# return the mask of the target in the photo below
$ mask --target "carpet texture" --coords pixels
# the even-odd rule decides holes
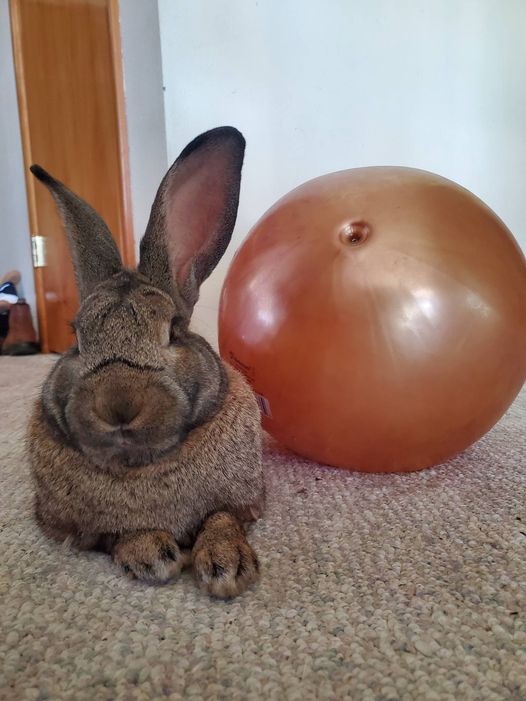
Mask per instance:
[[[263,579],[256,589],[229,603],[210,600],[196,589],[187,572],[179,581],[163,587],[151,587],[125,579],[105,555],[72,553],[44,539],[31,517],[31,486],[21,440],[30,400],[52,361],[50,357],[0,358],[2,401],[0,413],[0,699],[94,701],[158,699],[299,700],[321,699],[390,700],[477,700],[526,699],[526,392],[491,433],[461,456],[440,467],[414,474],[389,476],[354,474],[309,464],[268,444],[265,461],[269,500],[265,518],[254,527],[250,538],[262,561]]]

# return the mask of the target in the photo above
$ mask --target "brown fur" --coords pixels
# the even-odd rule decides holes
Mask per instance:
[[[229,390],[221,410],[208,422],[192,431],[176,451],[151,465],[123,470],[118,474],[101,470],[76,449],[57,439],[44,419],[40,399],[36,402],[29,428],[27,445],[36,487],[35,507],[37,518],[47,534],[57,540],[71,540],[74,546],[81,548],[98,548],[112,534],[116,536],[110,547],[114,558],[120,565],[124,562],[120,545],[135,533],[143,534],[145,530],[164,531],[172,537],[176,547],[192,547],[208,516],[227,510],[240,523],[256,520],[263,510],[263,494],[260,421],[254,397],[241,375],[228,367]],[[235,586],[229,574],[227,581],[206,580],[205,585],[213,595],[228,589],[229,595],[241,592],[256,576],[244,577]],[[225,540],[225,548],[240,547],[251,550],[240,528],[234,529],[228,520],[222,536],[215,527],[216,540]],[[158,567],[160,574],[155,579],[149,571],[142,578],[147,580],[166,581],[165,571]],[[141,570],[131,565],[132,573],[141,578]],[[204,583],[200,568],[195,575]],[[218,579],[223,580],[224,573],[218,570]]]
[[[75,321],[77,345],[61,357],[47,379],[31,418],[27,444],[36,488],[35,507],[37,520],[46,534],[57,540],[67,540],[80,549],[97,549],[109,552],[128,574],[150,582],[164,582],[178,575],[185,564],[192,563],[199,586],[216,596],[234,596],[258,579],[257,559],[247,542],[241,525],[259,517],[263,504],[260,417],[254,397],[241,375],[224,365],[206,341],[189,330],[189,320],[201,283],[216,265],[229,242],[236,215],[244,147],[243,137],[233,128],[219,128],[198,137],[181,154],[161,183],[143,242],[138,272],[123,269],[109,231],[95,211],[38,166],[31,170],[50,189],[63,215],[80,290],[81,306]],[[182,549],[194,547],[191,555]]]

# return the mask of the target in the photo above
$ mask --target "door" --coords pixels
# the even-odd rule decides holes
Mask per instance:
[[[44,242],[44,259],[36,262],[35,277],[40,335],[43,352],[62,352],[71,345],[73,337],[69,324],[78,309],[78,298],[66,238],[52,198],[28,171],[29,165],[38,163],[86,200],[102,215],[113,234],[126,264],[133,265],[134,251],[129,194],[126,134],[117,0],[10,0],[15,67],[24,155],[31,236],[44,237],[33,241]]]

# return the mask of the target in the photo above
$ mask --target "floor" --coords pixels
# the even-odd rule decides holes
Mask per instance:
[[[0,696],[4,700],[99,701],[157,699],[293,700],[350,699],[359,701],[526,700],[526,391],[503,419],[482,441],[460,456],[435,469],[407,475],[366,475],[325,468],[283,453],[269,442],[265,457],[269,501],[265,518],[254,527],[251,539],[262,561],[263,577],[259,587],[232,602],[211,601],[195,588],[189,574],[164,587],[150,587],[125,579],[106,556],[95,554],[74,554],[42,537],[32,520],[32,490],[21,440],[31,398],[53,360],[45,356],[26,358],[0,358],[0,378],[3,399],[0,414]]]

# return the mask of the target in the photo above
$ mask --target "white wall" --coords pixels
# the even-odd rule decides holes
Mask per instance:
[[[126,0],[120,2],[120,22],[129,153],[132,211],[135,238],[137,246],[145,230],[154,196],[167,167],[167,156],[158,11],[157,0]]]
[[[196,314],[196,328],[213,340],[215,335],[218,296],[228,260],[253,223],[280,196],[305,180],[326,172],[358,166],[396,164],[428,169],[457,181],[486,201],[505,221],[526,251],[526,3],[522,0],[264,0],[159,0],[168,155],[171,162],[185,143],[202,130],[222,124],[232,124],[244,131],[248,144],[238,224],[228,258],[205,285]]]
[[[9,270],[16,269],[22,273],[22,281],[18,288],[19,294],[25,297],[30,306],[36,321],[35,293],[31,255],[24,170],[16,91],[11,38],[8,0],[0,0],[0,229],[0,277]]]

